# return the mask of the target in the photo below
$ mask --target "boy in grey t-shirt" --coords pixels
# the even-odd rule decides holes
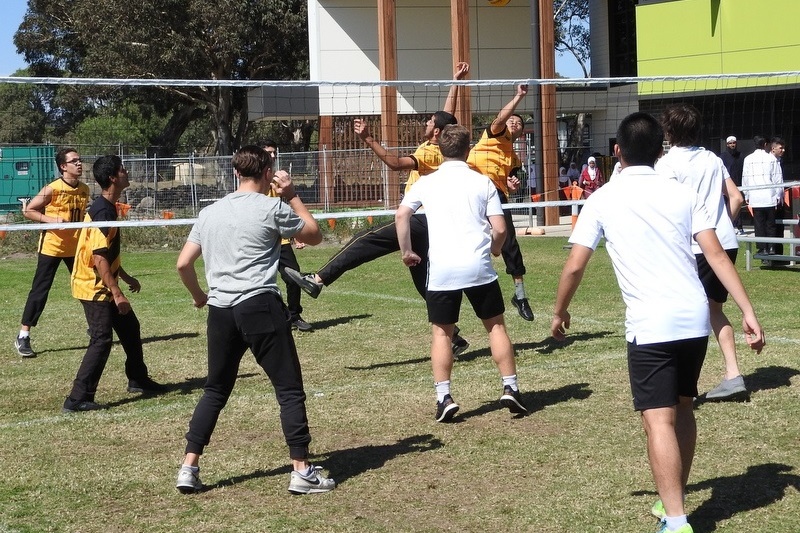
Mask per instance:
[[[322,239],[318,225],[296,194],[289,175],[282,171],[272,174],[272,156],[258,146],[244,146],[234,156],[232,162],[240,184],[237,190],[201,212],[178,259],[177,266],[181,279],[191,294],[196,307],[209,306],[208,325],[208,376],[203,395],[197,405],[189,425],[185,459],[178,473],[176,488],[184,494],[203,490],[199,475],[199,459],[209,442],[217,420],[233,389],[242,355],[249,348],[272,382],[280,409],[281,423],[293,468],[288,491],[299,494],[326,492],[335,488],[335,482],[319,473],[320,468],[308,463],[308,445],[311,440],[305,408],[305,396],[299,359],[291,332],[288,312],[276,283],[281,238],[297,237],[307,244],[318,244]],[[194,264],[201,255],[204,259],[208,294],[200,287]],[[265,196],[270,187],[278,194],[279,198]]]

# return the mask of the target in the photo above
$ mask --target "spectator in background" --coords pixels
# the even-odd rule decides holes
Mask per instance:
[[[577,185],[580,178],[581,172],[577,167],[577,165],[575,162],[571,162],[567,171],[567,175],[570,183]]]
[[[772,144],[767,142],[766,138],[756,135],[753,140],[756,148],[754,152],[745,157],[743,162],[742,183],[743,187],[776,185],[775,186],[750,190],[745,190],[744,194],[753,213],[754,231],[756,237],[772,237],[776,235],[776,219],[778,204],[782,201],[783,189],[781,185],[783,181],[782,173],[777,159],[772,153]],[[757,253],[765,255],[775,255],[775,248],[772,244],[764,242],[756,242]],[[762,266],[771,266],[771,260],[762,260]]]
[[[587,198],[604,184],[602,172],[598,166],[597,166],[595,157],[590,156],[587,161],[587,167],[582,171],[579,182],[579,186],[583,189],[583,197]]]
[[[785,143],[782,138],[775,136],[770,141],[771,148],[770,152],[776,158],[780,172],[782,184],[783,180],[783,158],[785,151]],[[784,199],[784,189],[781,188],[776,207],[776,220],[785,218],[786,206]],[[785,229],[783,224],[776,223],[775,228],[774,237],[783,238]],[[779,243],[773,243],[773,253],[779,255],[783,255],[783,244]],[[787,264],[785,261],[778,264]]]
[[[31,346],[30,329],[36,326],[46,304],[59,265],[63,262],[71,275],[73,269],[74,259],[80,229],[71,229],[57,230],[43,230],[39,240],[36,270],[22,316],[20,331],[15,339],[15,347],[19,355],[25,358],[37,357]],[[35,197],[22,203],[22,213],[25,218],[37,222],[45,223],[82,222],[90,196],[89,186],[80,181],[82,174],[82,161],[77,151],[72,148],[65,148],[58,151],[54,158],[61,177],[45,186]]]
[[[286,267],[291,268],[299,272],[300,267],[293,249],[292,242],[293,239],[282,239],[279,263],[279,273],[286,286],[286,304],[291,316],[291,320],[292,328],[304,332],[310,331],[314,328],[302,318],[301,314],[303,310],[301,303],[301,299],[302,289],[286,273]],[[277,161],[277,145],[274,140],[269,139],[262,143],[262,147],[273,159],[273,166]],[[275,192],[270,188],[266,195],[270,196],[275,196]]]
[[[726,148],[720,156],[733,182],[737,187],[741,187],[742,183],[742,172],[744,159],[741,153],[738,149],[738,142],[736,137],[731,135],[726,138]],[[744,234],[740,212],[731,212],[734,217],[733,224],[737,235]]]

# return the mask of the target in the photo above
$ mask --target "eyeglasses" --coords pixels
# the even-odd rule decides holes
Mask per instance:
[[[82,159],[78,158],[74,159],[66,161],[66,164],[78,164],[82,163]]]

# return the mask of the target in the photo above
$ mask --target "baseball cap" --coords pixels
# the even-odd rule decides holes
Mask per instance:
[[[726,143],[737,142],[737,138],[734,136],[728,136],[726,140]]]

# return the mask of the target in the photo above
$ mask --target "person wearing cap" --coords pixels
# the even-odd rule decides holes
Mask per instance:
[[[735,136],[731,135],[726,138],[726,148],[720,156],[726,169],[727,169],[734,184],[739,188],[742,184],[742,177],[743,163],[744,159],[741,153],[738,149],[738,142]],[[742,220],[739,212],[731,213],[734,217],[733,224],[737,234],[744,234]]]
[[[582,171],[579,182],[579,186],[584,190],[583,197],[587,198],[604,184],[602,172],[596,163],[596,160],[593,156],[588,158],[587,167]]]

